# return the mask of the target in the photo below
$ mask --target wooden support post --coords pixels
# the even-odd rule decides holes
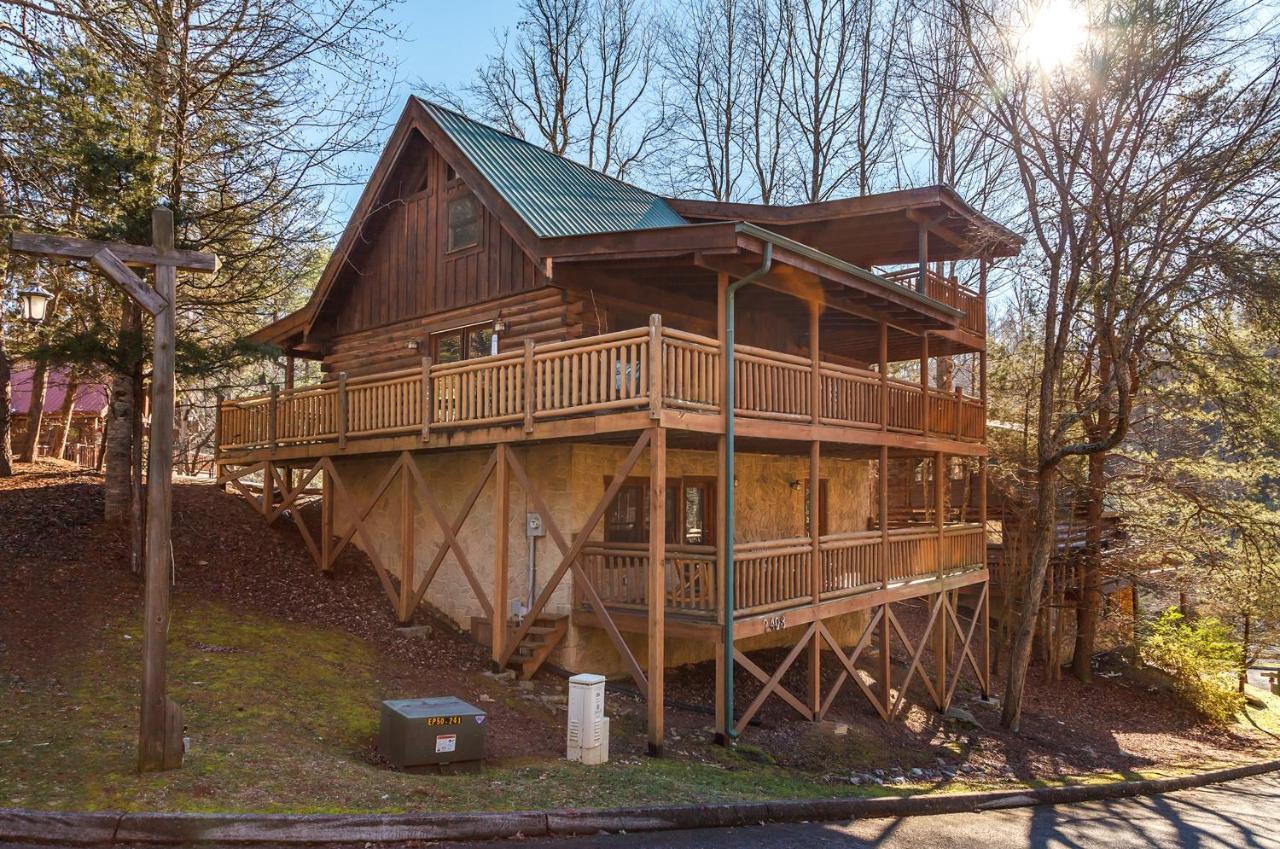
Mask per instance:
[[[813,440],[810,444],[809,471],[809,502],[811,555],[810,560],[810,588],[815,617],[819,618],[818,613],[822,593],[821,510],[820,442]],[[821,633],[815,628],[809,650],[808,685],[809,705],[815,721],[819,718],[821,703]]]
[[[260,508],[262,515],[270,520],[275,498],[275,465],[270,461],[265,461],[263,471],[263,479],[262,496],[260,504]]]
[[[928,230],[922,222],[918,227],[918,259],[917,290],[919,294],[926,294],[927,290],[926,281],[928,269]]]
[[[270,393],[268,409],[268,440],[270,448],[274,451],[278,446],[278,422],[279,388],[273,384],[270,389]]]
[[[524,339],[523,371],[523,387],[524,433],[532,433],[534,426],[535,386],[534,342],[530,339]]]
[[[289,391],[295,387],[296,373],[295,359],[293,354],[286,355],[284,374],[284,388]]]
[[[347,388],[348,374],[344,371],[338,374],[337,397],[337,426],[339,449],[344,451],[347,441],[348,419],[348,397]]]
[[[889,456],[887,444],[879,447],[878,503],[878,518],[880,529],[880,538],[881,586],[882,592],[887,592],[890,571],[889,534]],[[880,627],[880,654],[878,659],[880,668],[881,702],[887,711],[891,703],[891,639],[889,605],[887,601],[883,606]]]
[[[946,569],[945,542],[945,504],[947,479],[946,458],[942,452],[936,452],[934,456],[934,505],[937,539],[937,574],[940,585]],[[937,708],[943,711],[946,707],[944,695],[947,691],[948,645],[948,619],[946,612],[950,600],[946,590],[940,590],[942,609],[934,624],[934,647],[936,671]]]
[[[888,368],[888,323],[881,319],[879,326],[879,356],[878,361],[880,377],[880,423],[882,432],[887,431],[890,412],[890,394]]]
[[[491,625],[492,641],[492,655],[495,671],[500,669],[500,661],[506,649],[509,581],[509,565],[510,495],[509,478],[510,470],[507,458],[508,445],[500,442],[495,449],[495,492],[494,496],[495,562],[495,580],[492,605],[493,613]]]
[[[181,767],[184,753],[182,710],[166,695],[166,637],[170,620],[169,595],[172,559],[171,536],[171,502],[174,406],[176,268],[172,265],[156,265],[154,279],[155,293],[164,304],[154,317],[150,453],[148,462],[142,698],[139,749],[139,769],[149,771]],[[153,244],[158,251],[171,252],[174,246],[173,212],[165,207],[153,210]]]
[[[333,554],[332,543],[334,535],[333,523],[334,511],[333,497],[334,493],[332,475],[327,468],[321,472],[321,553],[321,570],[326,573],[331,573],[333,569]]]
[[[821,306],[817,301],[810,301],[809,324],[810,367],[811,371],[809,392],[810,396],[810,403],[811,423],[817,425],[820,420],[822,409],[822,395],[821,390],[822,384],[819,331]]]
[[[983,666],[982,681],[983,695],[988,698],[991,694],[990,609],[991,603],[990,576],[984,585],[985,593],[985,601],[982,612],[983,620],[981,625]],[[988,514],[987,502],[988,476],[987,458],[982,456],[979,460],[979,490],[978,494],[979,520],[983,537],[982,549],[983,565],[987,565],[986,541]]]
[[[921,427],[922,435],[927,438],[930,433],[930,405],[929,364],[929,350],[928,337],[927,333],[921,336],[921,348],[919,370],[919,380],[921,392],[921,408],[922,414]]]
[[[433,383],[431,376],[433,361],[431,356],[422,356],[421,361],[421,416],[422,426],[421,437],[423,443],[428,443],[430,436],[430,431],[434,413]]]
[[[655,313],[650,316],[649,333],[649,360],[648,364],[649,378],[649,387],[650,417],[655,420],[660,418],[664,395],[662,362],[663,356],[662,320],[661,315]],[[658,512],[656,506],[653,512]]]
[[[659,758],[663,754],[664,726],[665,609],[666,479],[667,462],[666,449],[666,431],[660,427],[652,428],[649,442],[650,462],[650,493],[649,566],[647,591],[648,613],[648,665],[647,674],[648,754]]]
[[[415,561],[414,540],[413,477],[406,465],[413,462],[410,456],[405,453],[400,460],[403,465],[399,473],[401,485],[401,558],[397,612],[398,619],[402,624],[409,622],[412,617],[412,608],[414,597],[414,581]]]

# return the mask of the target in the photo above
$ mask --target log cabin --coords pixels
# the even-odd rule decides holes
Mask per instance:
[[[807,720],[821,719],[842,687],[856,688],[886,720],[898,714],[912,685],[944,711],[965,674],[985,693],[990,683],[985,518],[986,279],[991,263],[1019,252],[1021,240],[943,185],[787,207],[663,197],[594,171],[431,102],[410,98],[308,303],[253,335],[288,357],[285,386],[262,396],[220,401],[217,428],[218,481],[251,497],[267,519],[293,518],[322,571],[351,542],[365,550],[396,613],[405,622],[422,606],[470,631],[490,648],[493,664],[529,676],[542,666],[631,677],[648,700],[648,749],[662,753],[664,670],[681,664],[715,661],[717,737],[725,741],[743,731],[766,699],[778,698]],[[318,489],[322,504],[318,536],[290,506]],[[323,378],[316,386],[292,385],[296,358],[320,361]],[[762,683],[747,705],[732,692],[735,666]],[[783,685],[784,676],[799,660],[807,688]],[[942,271],[964,268],[977,283],[969,288]],[[895,642],[911,662],[903,669],[891,663]],[[902,617],[904,603],[925,614]]]

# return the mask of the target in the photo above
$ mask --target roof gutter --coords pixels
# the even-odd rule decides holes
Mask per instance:
[[[735,516],[735,410],[736,406],[735,353],[735,298],[737,290],[761,279],[771,270],[773,262],[773,244],[766,240],[763,249],[761,266],[727,286],[724,322],[726,344],[724,353],[725,371],[725,445],[723,483],[726,495],[726,505],[722,547],[724,554],[724,652],[725,660],[723,674],[725,733],[730,740],[738,735],[734,726],[734,691],[733,682],[734,656]]]

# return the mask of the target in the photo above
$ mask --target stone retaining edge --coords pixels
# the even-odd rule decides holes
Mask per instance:
[[[451,840],[456,841],[587,834],[757,825],[766,822],[824,821],[956,813],[1153,795],[1240,779],[1280,770],[1279,759],[1190,775],[1099,784],[870,798],[787,800],[700,805],[490,813],[351,815],[119,813],[44,812],[21,809],[0,809],[0,841],[85,845],[134,843],[185,844],[200,842],[249,845],[260,844],[386,843]]]

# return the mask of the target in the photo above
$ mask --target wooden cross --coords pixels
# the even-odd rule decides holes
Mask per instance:
[[[216,254],[174,249],[173,211],[159,206],[152,213],[153,246],[101,242],[55,235],[14,232],[10,237],[10,251],[63,259],[88,259],[153,317],[154,330],[151,393],[152,422],[148,468],[142,698],[139,743],[139,770],[152,771],[181,767],[184,751],[182,710],[166,694],[166,637],[169,621],[169,592],[171,557],[171,493],[175,383],[175,319],[174,310],[177,269],[215,274],[221,264]],[[154,267],[154,286],[148,286],[130,266]]]

